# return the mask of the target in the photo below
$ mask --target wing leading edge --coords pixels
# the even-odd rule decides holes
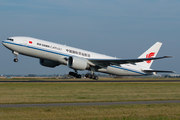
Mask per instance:
[[[159,57],[149,58],[145,58],[131,59],[88,59],[90,62],[94,64],[94,66],[96,66],[103,67],[101,66],[106,67],[110,65],[118,65],[119,66],[121,64],[129,64],[127,63],[134,64],[135,66],[136,63],[152,60],[157,60],[158,59],[169,58],[173,56],[162,56],[164,57]]]

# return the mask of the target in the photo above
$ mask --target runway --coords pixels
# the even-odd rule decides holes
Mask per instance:
[[[15,108],[30,107],[56,107],[71,106],[90,106],[105,105],[128,105],[132,104],[130,105],[146,104],[158,104],[173,103],[180,103],[180,100],[168,100],[164,101],[139,101],[123,102],[103,102],[87,103],[57,103],[41,104],[4,104],[0,105],[0,108]]]
[[[68,82],[123,82],[121,83],[126,82],[180,82],[180,80],[169,80],[171,79],[166,80],[162,79],[164,80],[150,80],[152,79],[146,80],[92,80],[86,79],[88,80],[82,79],[84,80],[23,80],[25,81],[21,80],[6,80],[0,81],[1,82],[26,82],[24,83],[33,82],[63,82],[61,83]]]

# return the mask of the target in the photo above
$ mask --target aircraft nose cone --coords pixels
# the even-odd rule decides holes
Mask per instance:
[[[5,47],[9,47],[8,46],[5,39],[4,41],[3,39],[2,43]]]
[[[3,46],[4,44],[4,39],[2,42]]]
[[[11,49],[13,48],[10,44],[9,45],[7,40],[3,40],[2,43],[6,48]]]
[[[6,45],[5,44],[5,40],[3,40],[2,43],[5,47]]]

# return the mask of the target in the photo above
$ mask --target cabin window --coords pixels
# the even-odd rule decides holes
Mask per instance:
[[[13,39],[9,38],[7,38],[7,40],[14,41]]]

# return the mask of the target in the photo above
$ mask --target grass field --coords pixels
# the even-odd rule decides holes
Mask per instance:
[[[22,120],[27,119],[34,120],[41,120],[39,119],[46,120],[88,120],[86,119],[95,120],[119,120],[117,119],[129,120],[176,120],[180,119],[180,104],[154,104],[150,105],[121,105],[101,106],[82,106],[62,107],[43,107],[35,108],[37,107],[29,108],[7,108],[5,109],[1,108],[0,111],[0,119],[5,120],[15,120],[13,119]]]
[[[17,103],[15,104],[28,103],[59,103],[82,102],[106,102],[127,101],[133,101],[156,100],[175,100],[180,99],[180,87],[180,83],[0,83],[0,104],[12,104]]]
[[[34,83],[0,83],[0,104],[10,104],[33,103],[60,103],[83,102],[100,102],[133,101],[139,101],[162,100],[180,100],[180,83],[109,83],[80,83],[41,83],[38,82]],[[99,120],[125,119],[123,120],[134,119],[142,120],[151,119],[156,119],[161,120],[168,119],[180,119],[180,104],[153,104],[149,105],[120,105],[98,106],[89,106],[55,107],[44,107],[22,108],[0,108],[0,119],[63,119],[95,119]]]

